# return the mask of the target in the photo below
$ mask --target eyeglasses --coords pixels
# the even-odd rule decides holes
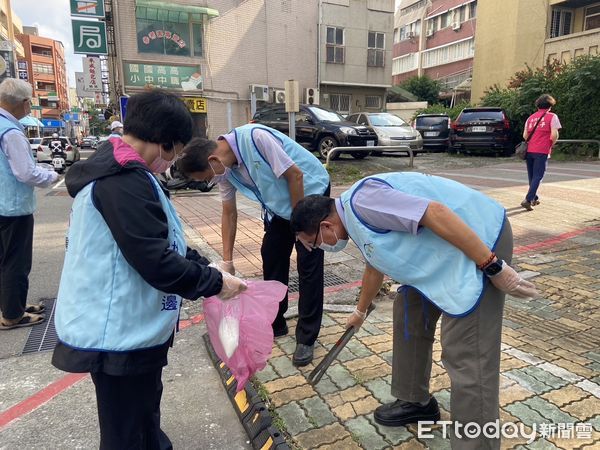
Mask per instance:
[[[297,240],[299,240],[308,251],[311,251],[319,248],[319,245],[317,245],[321,231],[321,223],[329,216],[328,212],[319,222],[318,230],[312,243],[308,243],[304,241],[297,236]]]

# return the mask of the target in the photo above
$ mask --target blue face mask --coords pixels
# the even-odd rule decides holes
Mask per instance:
[[[333,228],[333,232],[336,238],[336,243],[333,245],[328,244],[322,241],[318,248],[322,249],[323,251],[332,252],[338,252],[344,249],[348,243],[348,240],[339,239],[334,229]]]

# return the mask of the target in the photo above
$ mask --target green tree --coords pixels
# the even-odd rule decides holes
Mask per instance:
[[[418,97],[419,101],[426,101],[431,105],[439,102],[439,98],[440,86],[439,82],[426,76],[414,76],[402,82],[399,86]]]
[[[90,134],[94,136],[98,136],[110,134],[109,128],[110,124],[104,118],[103,114],[103,110],[96,107],[95,103],[91,100],[84,100],[84,110],[87,110],[88,114],[88,119]]]

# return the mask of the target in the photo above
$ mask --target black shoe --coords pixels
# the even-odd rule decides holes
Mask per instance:
[[[273,329],[274,335],[275,338],[284,336],[288,334],[288,327],[286,323],[283,328]]]
[[[438,421],[440,418],[440,411],[436,399],[432,397],[427,405],[423,406],[418,403],[411,403],[400,400],[380,406],[374,411],[374,418],[377,423],[386,426],[399,426],[418,422],[419,421]]]
[[[310,346],[303,344],[298,343],[294,352],[292,361],[294,366],[305,366],[311,363],[313,359],[313,355],[314,345]]]
[[[521,206],[527,210],[528,211],[533,211],[532,204],[532,203],[526,200],[525,200],[521,202]]]

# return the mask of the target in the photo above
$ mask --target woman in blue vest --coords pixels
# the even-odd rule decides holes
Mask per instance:
[[[235,296],[246,287],[241,280],[208,266],[208,260],[186,246],[181,223],[168,197],[153,175],[165,171],[175,160],[192,135],[192,119],[181,100],[170,94],[156,90],[133,96],[129,99],[124,137],[105,141],[89,159],[73,165],[66,175],[66,187],[73,200],[64,264],[55,313],[55,324],[59,340],[52,358],[53,365],[68,372],[90,372],[96,388],[102,449],[138,448],[165,449],[172,448],[170,441],[160,428],[161,373],[167,362],[168,349],[172,345],[182,297],[190,299],[218,295],[224,300]]]
[[[299,239],[307,248],[340,251],[351,237],[367,261],[357,308],[347,321],[347,326],[361,327],[367,308],[377,294],[386,275],[403,284],[394,303],[394,336],[392,382],[392,394],[399,400],[376,408],[374,421],[386,426],[397,426],[420,421],[437,421],[440,417],[437,401],[429,393],[432,352],[436,323],[441,315],[442,360],[451,380],[451,419],[461,424],[494,422],[499,416],[499,381],[501,330],[505,293],[524,298],[537,295],[534,285],[524,280],[510,267],[513,245],[511,228],[502,206],[486,196],[452,180],[416,173],[388,173],[368,177],[356,183],[338,199],[310,196],[299,202],[292,213],[291,224]],[[499,448],[499,440],[488,440],[482,437],[458,441],[456,436],[452,436],[452,447],[458,449]]]
[[[250,124],[236,128],[231,132],[218,138],[216,142],[204,139],[194,139],[186,148],[178,167],[184,174],[194,179],[218,183],[222,202],[223,261],[221,267],[233,274],[235,270],[232,260],[237,226],[236,191],[261,204],[263,211],[265,232],[261,248],[264,280],[278,280],[287,285],[289,281],[290,256],[295,245],[297,256],[297,266],[299,278],[298,322],[296,328],[296,346],[292,362],[297,366],[304,366],[312,362],[314,344],[320,329],[323,309],[324,267],[323,251],[309,252],[297,243],[289,222],[292,209],[301,198],[310,194],[329,195],[329,176],[320,161],[311,153],[279,131],[257,124]],[[284,316],[288,306],[287,293],[279,308],[278,314],[272,325],[275,337],[286,335],[289,331]]]

